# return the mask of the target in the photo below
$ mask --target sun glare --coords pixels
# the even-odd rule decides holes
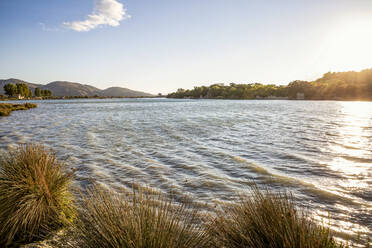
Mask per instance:
[[[364,163],[363,158],[369,157],[364,148],[369,146],[369,138],[366,129],[372,123],[372,104],[369,102],[340,102],[343,108],[342,111],[343,120],[340,120],[339,133],[341,138],[338,142],[339,144],[331,146],[332,150],[340,155],[339,157],[335,157],[331,163],[331,169],[338,171],[341,171],[347,175],[368,175],[370,167],[370,165]],[[360,158],[360,161],[347,161],[352,158]]]
[[[327,59],[330,59],[329,64],[334,71],[349,70],[359,70],[367,68],[370,66],[370,59],[372,55],[372,51],[370,48],[370,44],[372,44],[372,16],[370,17],[356,17],[348,19],[339,23],[336,27],[329,31],[329,35],[327,39],[327,49],[326,53]]]

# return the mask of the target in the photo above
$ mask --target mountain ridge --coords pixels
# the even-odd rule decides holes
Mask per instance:
[[[51,90],[54,96],[95,96],[118,97],[147,97],[155,96],[152,94],[121,87],[111,87],[102,90],[93,86],[76,82],[62,81],[54,81],[44,85],[42,84],[33,83],[18,79],[14,78],[7,79],[0,79],[0,94],[4,95],[4,85],[11,83],[15,84],[19,83],[23,83],[27,84],[32,92],[34,93],[35,88],[39,87],[43,90]]]

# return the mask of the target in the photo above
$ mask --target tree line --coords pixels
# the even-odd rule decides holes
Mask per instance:
[[[32,92],[29,88],[27,84],[21,83],[17,83],[19,84],[8,84],[4,85],[4,90],[6,95],[8,95],[8,97],[13,97],[17,95],[19,95],[22,97],[31,97],[33,96]],[[34,95],[36,97],[40,97],[44,96],[45,97],[52,96],[52,92],[49,90],[43,90],[39,88],[35,88]]]
[[[291,82],[287,85],[276,85],[272,84],[266,85],[258,83],[240,84],[230,83],[229,85],[221,84],[213,84],[209,86],[205,86],[195,87],[191,90],[179,89],[175,92],[168,94],[167,98],[197,98],[246,99],[269,98],[281,98],[296,99],[299,93],[303,94],[304,98],[310,100],[372,100],[372,69],[367,69],[359,72],[352,71],[346,72],[329,72],[325,74],[320,78],[314,81],[304,81],[298,80]]]

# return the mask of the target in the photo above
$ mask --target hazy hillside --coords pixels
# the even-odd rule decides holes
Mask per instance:
[[[48,84],[42,87],[43,89],[47,89],[51,90],[54,96],[89,96],[100,95],[101,91],[101,90],[92,86],[77,83],[62,81],[56,81]]]
[[[4,80],[0,80],[0,94],[4,94],[3,86],[10,83],[16,84],[19,83],[26,83],[33,92],[38,87],[42,89],[46,89],[51,90],[54,96],[102,96],[125,97],[133,97],[154,96],[148,93],[137,91],[131,90],[126,88],[116,87],[111,87],[104,90],[99,89],[95,87],[89,85],[72,82],[62,81],[56,81],[46,84],[46,85],[30,83],[22,80],[16,79],[8,79]]]
[[[103,90],[101,94],[104,96],[112,96],[116,97],[123,96],[131,97],[144,96],[153,96],[153,95],[148,93],[137,91],[131,90],[126,88],[116,87],[111,87],[104,90]]]
[[[43,85],[31,83],[21,80],[17,79],[11,78],[12,79],[0,80],[0,94],[4,94],[4,88],[3,90],[4,85],[11,83],[14,84],[22,83],[26,83],[29,87],[32,92],[34,92],[34,89],[38,87],[42,87]]]

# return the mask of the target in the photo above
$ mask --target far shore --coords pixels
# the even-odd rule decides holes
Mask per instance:
[[[272,97],[246,98],[248,99],[240,98],[220,98],[222,97],[211,98],[203,97],[205,98],[182,97],[168,97],[165,95],[160,96],[103,96],[64,96],[36,97],[21,98],[11,97],[0,97],[0,101],[26,101],[31,100],[29,101],[48,100],[60,100],[83,99],[143,99],[147,98],[154,99],[161,98],[172,99],[195,100],[238,100],[259,101],[264,100],[285,101],[355,101],[372,102],[372,99],[348,98],[343,99],[341,98],[317,99],[295,99],[280,97],[274,98],[276,97]]]
[[[48,97],[29,97],[25,98],[7,97],[0,98],[0,101],[17,101],[36,100],[59,100],[78,99],[114,99],[131,98],[129,99],[138,98],[164,98],[167,96],[52,96]]]
[[[195,100],[237,100],[256,101],[266,100],[283,101],[353,101],[357,102],[359,101],[368,102],[372,102],[372,99],[361,99],[355,98],[357,99],[349,98],[345,99],[339,98],[319,99],[302,99],[282,98],[269,98],[271,97],[265,98],[217,98],[196,98],[186,97],[182,98],[170,97],[166,97],[169,99],[176,99]]]

